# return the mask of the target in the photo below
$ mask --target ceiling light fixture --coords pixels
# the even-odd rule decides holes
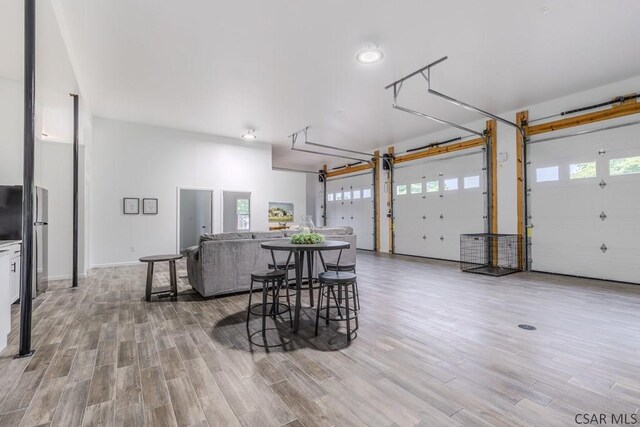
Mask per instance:
[[[255,130],[256,129],[249,129],[247,133],[243,134],[242,137],[244,139],[256,139]]]
[[[364,64],[370,64],[378,62],[383,58],[383,52],[376,47],[366,47],[358,52],[356,56],[357,62]]]

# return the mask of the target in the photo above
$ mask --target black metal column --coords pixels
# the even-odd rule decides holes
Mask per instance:
[[[34,220],[33,216],[34,182],[35,120],[35,13],[35,0],[24,0],[24,7],[24,96],[24,152],[23,175],[22,226],[21,283],[20,296],[20,340],[18,357],[25,357],[33,354],[31,347],[32,294],[33,274],[33,234]]]
[[[78,94],[70,94],[73,98],[73,118],[74,122],[73,133],[73,214],[73,238],[72,267],[72,287],[78,287],[78,227],[79,215],[78,206],[79,202],[78,197],[78,178],[79,156],[78,124],[79,122],[79,113]]]

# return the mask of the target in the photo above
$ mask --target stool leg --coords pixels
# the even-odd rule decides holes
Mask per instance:
[[[251,309],[251,303],[253,290],[254,282],[252,279],[251,281],[249,293],[249,299],[247,311],[246,325],[247,329],[249,328],[249,324]]]
[[[314,306],[313,291],[313,254],[311,251],[307,251],[308,275],[309,277],[308,283],[309,287],[310,308]]]
[[[269,282],[271,285],[271,290],[272,306],[270,312],[274,319],[275,320],[276,315],[277,311],[276,309],[277,305],[276,280],[274,280]]]
[[[292,309],[291,303],[290,301],[289,288],[288,281],[286,281],[284,285],[285,287],[286,297],[288,308],[289,315],[290,319],[290,325],[293,329]]]
[[[359,315],[360,304],[358,299],[357,290],[357,282],[355,282],[354,285],[354,293],[355,291],[354,300],[354,304],[355,306],[357,300],[358,308],[357,310],[354,310],[355,318],[355,330],[358,330],[359,328],[358,313]]]
[[[330,289],[334,299],[336,302],[337,310],[338,314],[342,319],[343,317],[341,310],[342,297],[341,296],[342,292],[341,285],[338,285],[338,292],[340,296],[340,302],[336,296],[334,286],[331,286]]]
[[[266,309],[267,305],[268,285],[268,281],[264,281],[263,284],[263,293],[262,314],[262,336],[266,338],[266,322],[267,314]]]
[[[146,301],[150,301],[151,297],[152,285],[154,266],[154,262],[148,262],[147,276],[146,283]]]
[[[318,303],[316,312],[315,327],[315,336],[319,335],[318,334],[319,315],[320,311],[322,308],[323,294],[324,286],[322,282],[319,283],[318,296]]]
[[[280,296],[280,292],[283,281],[281,280],[274,280],[274,286],[275,290],[274,299],[275,297],[274,303],[275,307],[274,312],[274,319],[279,312],[280,310],[279,305]]]
[[[326,317],[325,321],[326,325],[329,325],[330,305],[331,302],[330,295],[333,291],[333,285],[326,285],[326,295],[323,291],[323,296],[326,297]]]
[[[346,309],[347,337],[347,341],[351,341],[351,335],[350,318],[350,314],[349,299],[348,294],[345,299]],[[343,285],[339,285],[340,288]],[[346,287],[345,285],[345,289],[346,291]]]
[[[354,288],[356,300],[355,303],[357,303],[357,310],[360,310],[360,307],[359,292],[357,280],[354,285]]]
[[[170,280],[172,299],[178,300],[177,299],[177,282],[176,267],[175,260],[171,260],[170,262],[169,260]]]

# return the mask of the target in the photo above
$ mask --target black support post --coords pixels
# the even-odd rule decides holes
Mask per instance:
[[[73,99],[73,167],[73,238],[72,267],[72,287],[78,287],[78,227],[79,215],[78,206],[79,202],[78,197],[78,178],[79,156],[79,142],[78,138],[79,116],[79,100],[77,94],[70,94]]]
[[[20,340],[18,357],[26,357],[33,354],[31,347],[32,294],[33,276],[33,232],[34,224],[33,211],[34,189],[34,162],[35,140],[35,26],[36,12],[35,0],[24,0],[24,23],[24,152],[23,175],[22,224],[21,282],[20,297]]]

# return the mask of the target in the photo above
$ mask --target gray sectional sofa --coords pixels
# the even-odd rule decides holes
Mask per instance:
[[[288,239],[298,231],[292,230],[282,231],[222,233],[202,236],[199,245],[187,250],[187,265],[189,284],[202,295],[207,297],[220,295],[249,290],[250,285],[250,275],[252,271],[267,269],[268,263],[272,262],[270,251],[261,248],[260,243],[280,239]],[[341,262],[355,262],[356,256],[356,237],[350,227],[319,229],[315,231],[324,235],[327,240],[348,241],[351,245],[350,249],[343,251]],[[326,262],[336,262],[338,255],[338,251],[327,251],[322,254]],[[277,262],[286,261],[288,252],[275,252]]]

